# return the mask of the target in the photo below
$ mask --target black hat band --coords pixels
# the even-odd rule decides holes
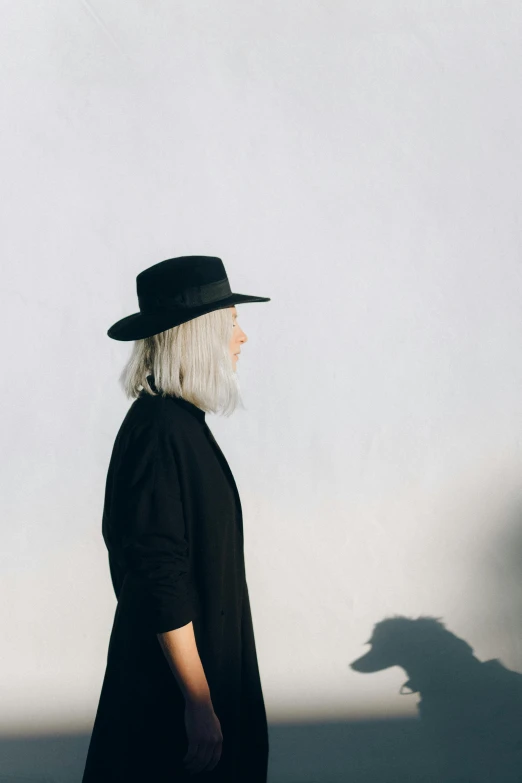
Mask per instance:
[[[187,288],[175,296],[138,295],[139,308],[142,313],[153,312],[159,309],[168,309],[174,307],[195,307],[217,301],[223,299],[232,294],[228,278],[209,283]]]

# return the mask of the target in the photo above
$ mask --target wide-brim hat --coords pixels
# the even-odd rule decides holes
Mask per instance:
[[[106,333],[110,338],[121,341],[139,340],[159,333],[211,311],[249,302],[268,302],[270,298],[232,292],[224,265],[220,258],[209,256],[183,256],[162,261],[140,272],[135,279],[140,311],[122,318],[111,326]]]

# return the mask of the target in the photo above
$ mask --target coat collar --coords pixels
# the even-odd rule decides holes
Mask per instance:
[[[166,398],[173,401],[180,406],[184,408],[204,424],[205,422],[205,411],[203,410],[184,398],[171,395],[167,395]],[[147,376],[149,383],[153,391],[158,392],[157,388],[154,381],[154,375],[151,374]],[[138,396],[142,397],[149,396],[143,389]]]

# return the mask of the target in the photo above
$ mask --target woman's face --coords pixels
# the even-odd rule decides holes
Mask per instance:
[[[238,358],[237,354],[240,352],[242,343],[246,342],[248,338],[239,325],[238,320],[238,315],[235,305],[230,308],[233,320],[232,334],[229,346],[234,368],[236,367]]]

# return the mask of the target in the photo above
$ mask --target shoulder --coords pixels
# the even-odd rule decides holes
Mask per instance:
[[[184,411],[179,411],[165,398],[148,395],[147,398],[137,398],[128,409],[117,434],[113,450],[113,457],[120,469],[147,475],[159,461],[164,465],[175,464],[179,454],[185,450],[184,444],[191,440],[189,415]]]
[[[134,400],[127,413],[120,427],[118,434],[118,439],[122,448],[156,448],[160,445],[169,446],[176,451],[184,448],[184,444],[189,444],[197,441],[202,429],[201,425],[193,415],[171,398],[159,396],[145,395]]]
[[[137,398],[131,405],[126,418],[130,426],[148,425],[174,431],[179,429],[190,428],[194,423],[194,417],[172,398],[146,394]]]

